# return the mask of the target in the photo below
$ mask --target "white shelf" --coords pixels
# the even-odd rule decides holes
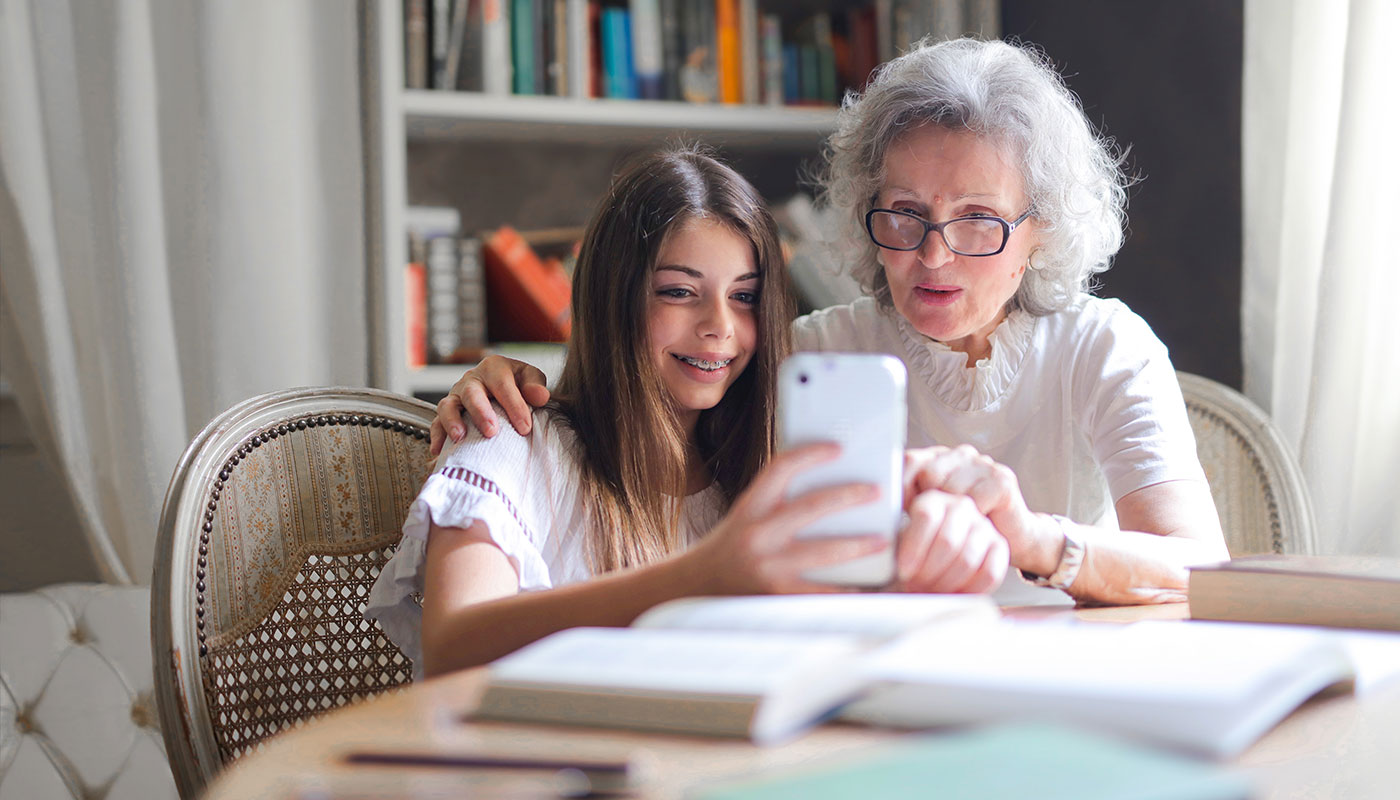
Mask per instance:
[[[562,371],[565,355],[565,345],[554,343],[498,343],[487,348],[491,353],[504,355],[534,365],[546,374],[547,385],[552,387]],[[445,364],[405,369],[407,393],[422,393],[429,394],[446,393],[472,364]]]
[[[834,128],[836,109],[687,103],[682,102],[487,95],[476,93],[421,90],[405,90],[401,96],[408,140],[452,140],[525,141],[609,144],[643,144],[687,135],[728,144],[787,149],[818,146]]]

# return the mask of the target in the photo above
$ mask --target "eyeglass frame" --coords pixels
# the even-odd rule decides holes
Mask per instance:
[[[931,222],[911,212],[885,208],[871,208],[865,216],[865,227],[870,240],[879,247],[899,252],[909,252],[916,251],[923,247],[931,230],[937,232],[950,252],[967,257],[988,257],[997,255],[1003,252],[1011,234],[1032,215],[1035,209],[1031,206],[1013,222],[996,215],[976,215],[959,217],[939,223]],[[994,220],[1001,224],[1004,233],[1002,243],[995,251],[987,253],[966,253],[951,246],[943,232],[944,227],[963,220]],[[875,213],[884,213],[895,214],[915,220],[924,226],[923,234],[917,244],[909,248],[892,247],[879,242],[873,231],[872,218]]]

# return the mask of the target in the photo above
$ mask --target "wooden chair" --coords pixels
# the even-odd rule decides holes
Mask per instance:
[[[267,738],[314,715],[411,681],[412,664],[362,613],[368,592],[399,538],[405,514],[429,470],[428,431],[435,409],[426,403],[375,390],[318,387],[273,393],[246,400],[215,419],[193,440],[177,466],[164,503],[152,583],[151,622],[156,698],[166,747],[181,795],[193,799],[220,769]]]
[[[1219,514],[1231,556],[1264,553],[1287,553],[1310,554],[1316,552],[1314,522],[1309,494],[1299,466],[1268,415],[1244,395],[1211,379],[1185,372],[1177,372],[1199,453]]]

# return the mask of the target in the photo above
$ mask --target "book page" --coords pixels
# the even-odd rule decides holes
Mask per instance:
[[[557,685],[642,690],[745,694],[761,695],[797,673],[821,667],[840,668],[844,660],[859,648],[852,636],[738,632],[596,628],[577,628],[555,634],[492,664],[490,680],[494,683]]]
[[[840,633],[872,638],[889,638],[933,622],[957,619],[996,619],[1000,613],[994,602],[984,595],[943,595],[906,593],[836,593],[830,594],[687,598],[662,604],[645,613],[633,623],[633,628],[660,628],[743,631],[782,631],[804,633]]]
[[[1319,647],[1339,654],[1339,647],[1318,631],[1225,623],[1142,622],[1126,625],[1107,623],[1048,624],[1032,622],[958,626],[931,630],[903,639],[879,650],[863,661],[865,675],[871,679],[972,687],[1008,686],[1051,695],[1190,700],[1228,703],[1268,685],[1276,674],[1289,672]]]

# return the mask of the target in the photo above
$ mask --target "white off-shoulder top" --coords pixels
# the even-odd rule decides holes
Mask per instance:
[[[910,447],[968,444],[1014,470],[1030,510],[1061,514],[1082,523],[1118,527],[1113,503],[1131,491],[1174,479],[1205,480],[1178,382],[1166,348],[1142,319],[1117,300],[1082,295],[1068,309],[1041,317],[1016,310],[992,332],[992,354],[969,368],[965,355],[919,333],[895,310],[881,308],[871,297],[816,312],[794,322],[797,349],[886,353],[902,358],[909,371],[907,440]]]
[[[523,437],[507,424],[491,439],[472,430],[460,444],[448,443],[408,513],[396,554],[384,566],[370,593],[364,616],[379,622],[385,633],[415,665],[415,678],[421,678],[421,599],[424,561],[431,522],[443,527],[466,528],[480,521],[517,571],[520,591],[538,591],[591,578],[585,547],[587,516],[579,490],[577,441],[572,431],[558,414],[547,410],[536,413],[531,433]],[[681,517],[684,541],[692,543],[718,523],[727,509],[723,494],[715,484],[684,499]]]

